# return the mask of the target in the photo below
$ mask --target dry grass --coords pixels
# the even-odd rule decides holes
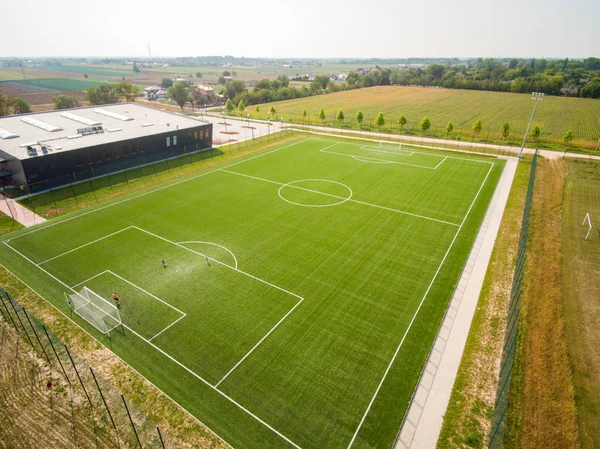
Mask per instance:
[[[597,274],[600,263],[600,237],[597,231],[600,220],[600,163],[596,161],[569,160],[569,169],[565,186],[562,228],[563,236],[563,299],[565,318],[565,330],[575,389],[578,418],[582,447],[588,449],[600,447],[600,279]],[[590,235],[589,240],[583,240],[588,227],[582,225],[583,217],[589,212],[596,227]]]
[[[535,182],[526,267],[521,306],[520,334],[511,387],[508,424],[505,435],[505,448],[551,448],[564,449],[580,447],[577,425],[573,383],[567,351],[562,301],[561,245],[562,241],[561,229],[563,186],[566,164],[562,159],[549,161],[540,159]]]
[[[440,436],[437,445],[439,449],[468,447],[484,448],[488,441],[500,367],[507,316],[508,303],[522,218],[523,209],[531,164],[529,159],[520,161],[516,174],[486,275],[469,335]]]
[[[9,292],[29,311],[44,323],[75,352],[82,357],[104,378],[113,384],[143,412],[159,425],[164,432],[177,441],[177,447],[208,449],[226,448],[228,446],[220,440],[175,403],[88,334],[55,309],[2,266],[0,264],[0,277],[4,289]],[[21,434],[20,440],[25,442],[21,447],[34,447],[34,443],[27,446],[26,442],[38,443],[46,437],[43,427],[38,428],[35,434]],[[57,440],[56,444],[51,444],[46,447],[63,448],[72,447],[69,438],[64,438],[64,445]],[[21,404],[22,410],[35,409],[31,403],[38,396],[30,395],[30,405]],[[22,419],[21,415],[17,416],[13,414],[11,420]],[[66,429],[71,428],[67,419]]]

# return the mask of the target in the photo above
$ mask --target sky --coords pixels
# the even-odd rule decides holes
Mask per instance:
[[[178,0],[172,3],[154,0],[103,0],[99,1],[65,0],[0,0],[0,56],[32,57],[41,56],[73,57],[82,56],[113,57],[148,57],[148,42],[154,57],[229,55],[241,57],[310,58],[500,57],[571,58],[600,57],[600,0],[336,0],[277,0],[269,2],[233,0],[222,1]]]

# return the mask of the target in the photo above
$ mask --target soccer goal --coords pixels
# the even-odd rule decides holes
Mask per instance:
[[[104,299],[86,287],[83,287],[82,291],[69,294],[65,293],[65,298],[70,309],[104,334],[110,335],[110,331],[123,324],[117,307]]]
[[[587,240],[593,228],[591,218],[589,212],[588,212],[585,217],[582,223],[582,225],[585,225],[587,221],[589,228],[585,238],[585,240]]]
[[[378,147],[382,149],[394,150],[399,151],[404,150],[403,145],[403,144],[399,142],[383,141],[380,140],[378,143]]]

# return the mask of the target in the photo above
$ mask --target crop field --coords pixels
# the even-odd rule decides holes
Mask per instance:
[[[44,79],[30,79],[18,81],[8,81],[0,82],[0,90],[4,85],[8,85],[33,91],[45,92],[82,91],[92,87],[99,86],[105,82],[100,80],[82,79],[56,78],[46,78]]]
[[[431,122],[430,132],[444,136],[447,123],[452,120],[454,127],[453,135],[462,135],[465,139],[474,136],[471,129],[476,119],[482,119],[483,127],[478,137],[502,141],[501,127],[504,122],[508,122],[510,126],[509,140],[519,144],[522,140],[534,106],[530,95],[526,94],[431,88],[386,86],[380,86],[273,103],[279,117],[297,122],[303,122],[302,111],[306,108],[311,123],[321,123],[317,116],[324,107],[327,123],[339,126],[335,118],[339,109],[343,109],[346,125],[359,129],[355,117],[358,109],[364,112],[364,125],[372,125],[378,112],[383,112],[386,122],[382,130],[399,131],[398,118],[404,114],[408,121],[403,131],[416,132],[423,117],[428,116]],[[558,145],[563,143],[562,138],[568,129],[572,129],[574,137],[572,145],[595,150],[600,134],[600,100],[548,96],[538,104],[533,125],[541,128],[540,142]],[[262,119],[270,106],[261,107]],[[253,108],[247,108],[250,114],[256,116]]]
[[[324,449],[391,447],[438,328],[504,166],[503,160],[366,142],[310,138],[302,138],[178,181],[4,236],[0,249],[0,262],[123,359],[235,448],[285,448]],[[120,314],[123,323],[107,336],[70,311],[64,295],[81,291],[85,286],[110,303],[112,291],[121,295]]]
[[[136,75],[131,66],[127,69],[122,69],[107,68],[102,66],[82,65],[59,65],[55,66],[46,66],[45,69],[47,70],[74,73],[83,75],[84,74],[107,77],[130,77]]]

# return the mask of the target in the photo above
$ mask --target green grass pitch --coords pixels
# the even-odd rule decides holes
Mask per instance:
[[[428,352],[505,163],[501,160],[425,149],[305,137],[216,169],[53,221],[32,230],[24,230],[8,235],[0,247],[0,261],[64,313],[69,314],[63,295],[86,286],[108,300],[113,291],[120,293],[124,333],[112,331],[112,350],[235,448],[391,448]],[[109,340],[74,314],[74,320],[109,347]],[[159,259],[166,258],[166,269]]]

